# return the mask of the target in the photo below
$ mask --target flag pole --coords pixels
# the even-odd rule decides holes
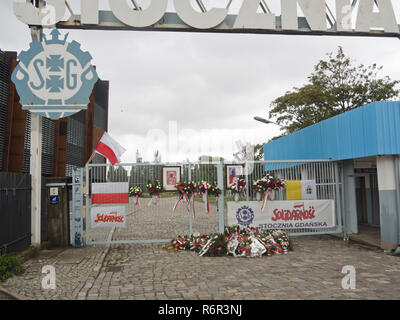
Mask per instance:
[[[89,164],[93,159],[96,153],[96,151],[95,149],[92,153],[85,166]]]

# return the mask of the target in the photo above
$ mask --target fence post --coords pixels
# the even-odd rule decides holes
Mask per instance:
[[[225,225],[225,218],[224,220],[225,215],[224,194],[224,179],[223,170],[224,166],[222,162],[217,165],[217,175],[218,187],[221,191],[221,195],[218,198],[218,202],[219,224],[219,233],[224,233]]]
[[[335,164],[335,179],[337,179],[337,190],[340,201],[339,201],[338,205],[342,227],[343,239],[347,239],[348,235],[347,234],[347,228],[346,217],[344,212],[342,212],[342,207],[344,211],[344,185],[343,187],[344,181],[344,175],[343,170],[342,163],[340,163],[341,167],[341,175],[339,175],[339,164],[337,161]],[[340,180],[340,185],[339,183]],[[339,214],[338,217],[339,219]]]
[[[90,243],[90,236],[89,231],[90,225],[89,227],[90,203],[89,192],[90,186],[89,169],[89,165],[87,164],[85,168],[86,172],[86,177],[85,196],[86,194],[85,201],[85,207],[86,205],[85,214],[85,245],[91,244]]]
[[[246,201],[249,201],[249,191],[251,186],[249,184],[249,174],[248,161],[245,161],[245,173],[246,189]]]
[[[192,236],[193,234],[193,210],[194,202],[192,205],[189,197],[189,235]],[[192,164],[188,163],[188,182],[190,182],[192,178],[191,171],[191,165]]]
[[[72,227],[71,225],[72,232],[71,245],[75,247],[80,247],[84,245],[83,236],[83,172],[84,168],[75,168],[72,173]]]

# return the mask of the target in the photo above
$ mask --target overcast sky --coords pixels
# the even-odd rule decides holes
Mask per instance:
[[[100,78],[110,81],[109,134],[128,150],[122,157],[124,162],[134,162],[137,148],[147,161],[151,161],[155,150],[160,149],[163,161],[197,160],[199,155],[206,154],[233,159],[233,153],[237,151],[236,141],[249,142],[253,144],[262,143],[279,134],[279,127],[260,123],[253,120],[254,116],[267,116],[271,101],[294,87],[304,85],[315,64],[329,52],[335,51],[339,45],[344,47],[345,54],[353,58],[359,63],[369,64],[376,63],[384,67],[382,75],[388,75],[394,79],[400,79],[400,43],[399,39],[340,37],[291,36],[237,34],[183,33],[125,31],[69,31],[69,40],[80,41],[82,49],[91,53]],[[28,48],[31,40],[28,27],[15,18],[12,9],[13,0],[0,0],[0,50],[19,52]],[[74,11],[79,14],[79,1],[69,0]],[[108,8],[107,1],[100,0],[103,10]]]

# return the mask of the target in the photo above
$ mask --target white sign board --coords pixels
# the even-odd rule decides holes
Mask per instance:
[[[126,206],[119,206],[117,207],[95,207],[91,208],[91,228],[110,227],[114,227],[124,228],[126,223]]]
[[[327,228],[336,226],[334,204],[334,200],[306,200],[302,201],[268,201],[263,211],[261,211],[261,202],[254,201],[242,202],[227,202],[228,214],[228,226],[239,225],[243,227],[258,227],[264,229],[278,229]]]

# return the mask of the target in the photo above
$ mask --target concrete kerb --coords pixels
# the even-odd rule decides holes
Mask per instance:
[[[110,243],[106,245],[106,246],[99,259],[91,274],[81,288],[78,294],[77,299],[78,300],[86,300],[88,292],[92,288],[94,283],[99,275],[104,261],[110,250],[111,246],[111,242],[115,229],[115,227],[113,227],[109,234],[106,241]]]

